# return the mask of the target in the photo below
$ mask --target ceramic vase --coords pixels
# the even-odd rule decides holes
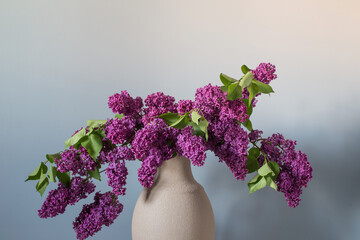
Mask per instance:
[[[214,218],[212,207],[204,188],[195,180],[192,174],[190,160],[182,156],[178,156],[164,162],[157,172],[152,187],[143,189],[138,199],[133,213],[132,224],[132,240],[214,240],[215,233]]]

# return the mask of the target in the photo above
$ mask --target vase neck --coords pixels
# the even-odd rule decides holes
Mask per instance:
[[[156,181],[159,183],[165,183],[170,184],[175,182],[188,181],[195,181],[195,180],[192,174],[190,160],[185,157],[181,156],[177,156],[173,158],[163,162],[163,163],[158,170],[158,175]]]

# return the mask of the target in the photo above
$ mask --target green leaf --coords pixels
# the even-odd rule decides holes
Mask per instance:
[[[25,181],[25,182],[31,180],[36,180],[40,179],[41,173],[42,164],[43,166],[44,164],[42,161],[37,168],[31,173]]]
[[[271,176],[267,176],[265,177],[266,183],[266,184],[272,188],[277,191],[277,186],[275,182],[274,181]]]
[[[257,174],[248,182],[251,183],[255,183],[259,181],[261,177],[259,174]]]
[[[101,176],[98,168],[96,168],[95,171],[93,171],[87,170],[87,171],[91,177],[100,181],[101,181]]]
[[[265,178],[261,176],[260,176],[256,182],[252,183],[249,182],[248,184],[249,192],[252,193],[253,193],[265,187],[267,183],[266,182]]]
[[[185,128],[188,124],[190,119],[189,114],[190,113],[186,113],[180,117],[176,122],[171,124],[170,127],[175,127],[173,128],[181,129]]]
[[[251,70],[245,65],[242,65],[241,67],[241,71],[245,74]]]
[[[102,139],[107,137],[106,136],[106,135],[104,130],[97,130],[96,132]]]
[[[54,163],[55,158],[56,159],[60,160],[58,159],[61,159],[61,156],[60,151],[59,153],[51,154],[46,154],[46,156],[47,160],[51,163]]]
[[[259,91],[259,92],[267,94],[272,93],[274,92],[271,86],[267,84],[261,82],[257,80],[253,79],[252,82],[254,84],[258,87]]]
[[[82,138],[86,135],[86,131],[84,127],[83,129],[82,129],[67,140],[65,142],[65,148],[67,148],[73,145],[74,145]]]
[[[44,164],[42,164],[41,169],[41,175],[39,181],[36,186],[37,191],[39,192],[41,196],[42,196],[47,187],[49,183],[49,181],[47,177],[47,171],[48,169],[46,165]]]
[[[94,132],[95,133],[90,134],[86,140],[82,142],[81,143],[82,146],[87,149],[87,150],[89,154],[93,159],[95,161],[101,150],[103,145],[102,142],[102,140],[100,136]]]
[[[249,149],[249,155],[250,155],[257,159],[258,158],[260,154],[260,150],[256,147],[251,147],[253,148]]]
[[[259,93],[259,89],[258,86],[252,83],[251,82],[250,86],[247,87],[247,89],[249,93],[248,106],[250,106],[254,97]]]
[[[244,127],[248,129],[250,131],[252,131],[253,130],[251,121],[248,119],[248,120],[243,123],[242,123]]]
[[[266,176],[270,174],[270,175],[275,176],[275,174],[271,168],[269,167],[268,163],[265,162],[262,167],[258,170],[259,175],[264,176]]]
[[[249,150],[247,158],[247,163],[246,161],[247,167],[249,173],[253,172],[259,169],[259,164],[257,160],[260,154],[260,150],[258,148],[254,147]]]
[[[220,79],[223,84],[227,87],[232,83],[236,82],[237,80],[233,78],[228,76],[225,74],[221,73],[220,75]]]
[[[173,124],[179,120],[180,116],[179,117],[177,113],[173,113],[169,112],[168,113],[162,114],[156,117],[159,118],[163,119],[166,123],[168,125],[169,125]]]
[[[249,155],[247,157],[246,166],[247,170],[248,168],[248,173],[251,173],[258,170],[259,166],[259,164],[256,157],[255,159],[253,156]]]
[[[242,88],[237,84],[239,83],[234,83],[230,85],[229,84],[227,96],[227,100],[233,100],[238,99],[242,97]]]
[[[79,140],[78,142],[73,145],[74,147],[74,148],[78,150],[80,147],[82,143],[83,142],[87,140],[88,139],[88,135],[86,135],[80,139]],[[94,131],[92,129],[91,132],[87,133],[90,134]]]
[[[115,114],[115,118],[118,118],[120,120],[125,116],[122,114]]]
[[[268,163],[270,167],[273,171],[275,173],[275,177],[274,175],[275,179],[276,179],[280,172],[280,168],[278,164],[276,162],[272,161],[268,162]]]
[[[253,108],[251,104],[249,104],[249,100],[246,98],[242,98],[244,99],[241,99],[247,107],[247,115],[250,117],[253,111]]]
[[[199,125],[197,125],[197,124],[193,122],[189,122],[189,125],[193,127],[193,135],[199,136],[202,137],[206,134],[200,129]]]
[[[199,119],[203,118],[202,117],[198,112],[194,111],[191,113],[191,119],[194,123],[198,124],[199,123]]]
[[[250,86],[251,82],[252,84],[253,75],[251,71],[248,71],[243,77],[240,82],[241,83],[239,83],[242,88],[244,88]]]
[[[52,182],[56,182],[57,168],[55,166],[51,166],[50,169],[48,176],[49,177],[49,181]]]
[[[70,172],[65,172],[63,173],[59,171],[57,171],[57,177],[61,183],[67,187],[68,188],[70,188],[71,184],[71,181]]]
[[[198,125],[199,125],[200,130],[205,133],[205,138],[207,142],[208,139],[208,131],[207,129],[209,124],[207,120],[206,119],[202,117]]]
[[[40,185],[40,181],[37,183],[36,188],[37,190],[40,194],[42,196],[46,189],[49,184],[49,182],[48,178],[45,178],[41,183]]]
[[[88,120],[87,123],[87,125],[89,128],[90,129],[101,127],[108,121],[106,120]]]
[[[221,86],[220,88],[222,91],[224,93],[228,91],[228,88],[225,86]]]

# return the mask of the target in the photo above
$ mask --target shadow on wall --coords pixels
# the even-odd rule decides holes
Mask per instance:
[[[360,163],[359,159],[360,151],[356,144],[356,137],[360,135],[352,132],[343,143],[335,146],[327,145],[325,141],[319,141],[326,144],[317,147],[317,151],[309,151],[312,147],[301,149],[308,154],[313,170],[313,178],[308,187],[304,189],[299,206],[294,209],[289,207],[282,193],[276,193],[273,189],[267,188],[250,195],[247,188],[248,177],[244,182],[236,181],[224,164],[219,172],[219,166],[210,164],[209,175],[204,184],[213,205],[216,224],[216,240],[228,240],[241,239],[254,240],[265,239],[269,240],[290,239],[294,240],[313,239],[341,240],[348,239],[359,239],[357,228],[360,224],[360,193],[358,185],[360,181]],[[214,156],[208,160],[219,161]],[[221,212],[216,211],[221,208]]]

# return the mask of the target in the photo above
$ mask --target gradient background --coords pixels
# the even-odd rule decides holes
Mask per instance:
[[[359,125],[360,115],[359,78],[357,72],[360,68],[360,3],[355,0],[308,0],[256,1],[224,0],[220,1],[160,0],[22,0],[0,0],[0,132],[1,167],[0,182],[0,240],[23,239],[76,239],[71,223],[81,209],[81,205],[93,199],[84,200],[75,207],[69,207],[66,213],[55,218],[45,220],[38,218],[37,213],[44,199],[35,193],[35,182],[24,183],[25,178],[45,157],[45,153],[54,153],[63,149],[63,142],[77,129],[86,124],[86,119],[102,119],[113,116],[107,105],[107,97],[126,88],[132,96],[145,97],[152,92],[163,91],[179,99],[194,99],[195,89],[208,83],[219,84],[220,71],[237,78],[241,76],[240,65],[245,64],[254,69],[260,62],[271,62],[277,66],[278,78],[272,84],[276,94],[260,97],[256,110],[252,117],[254,127],[264,130],[265,136],[280,131],[286,138],[298,139],[298,148],[307,153],[314,170],[312,181],[304,192],[300,205],[295,209],[288,208],[283,195],[267,188],[249,196],[246,182],[236,181],[226,166],[218,163],[216,158],[210,153],[204,168],[193,167],[194,176],[205,188],[212,203],[215,215],[217,240],[251,239],[302,239],[352,240],[360,238],[360,170]],[[130,171],[127,196],[120,200],[126,205],[124,211],[110,228],[106,227],[91,239],[131,239],[131,218],[133,209],[141,188],[137,181],[136,170],[139,166],[138,162],[128,164]],[[107,189],[103,182],[100,189]]]

